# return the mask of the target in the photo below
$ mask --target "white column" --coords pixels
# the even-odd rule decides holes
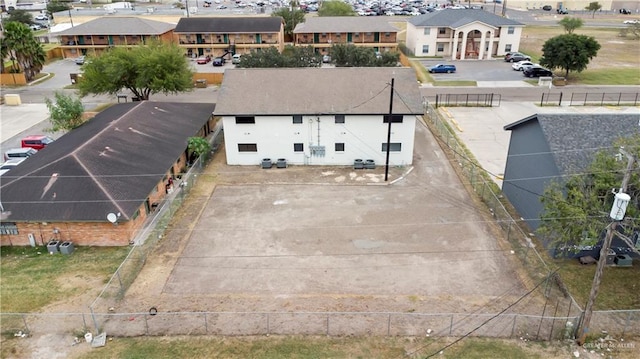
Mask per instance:
[[[481,34],[480,44],[479,46],[480,48],[478,56],[478,59],[484,59],[484,56],[486,43],[485,31],[482,31]]]
[[[456,60],[457,50],[458,31],[457,30],[453,30],[455,31],[453,39],[453,42],[451,43],[452,49],[451,54],[452,52],[452,60]]]
[[[468,32],[463,32],[463,35],[461,47],[461,54],[460,59],[463,60],[465,59],[467,43],[467,38]]]
[[[494,40],[494,33],[493,29],[490,33],[489,44],[489,49],[487,53],[487,59],[492,59],[492,52]]]

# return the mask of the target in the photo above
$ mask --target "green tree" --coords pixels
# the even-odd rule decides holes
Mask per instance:
[[[208,154],[211,149],[210,145],[206,139],[201,137],[190,137],[188,140],[188,149],[191,154],[195,154],[196,157],[201,157],[205,161]],[[202,162],[199,163],[202,165]]]
[[[570,71],[575,71],[580,72],[586,68],[590,60],[597,55],[597,53],[601,46],[593,37],[583,35],[571,34],[565,34],[551,38],[545,42],[542,49],[543,55],[540,61],[541,65],[551,68],[559,68],[565,70],[565,77],[567,77]]]
[[[625,35],[625,37],[627,33],[631,33],[635,39],[640,39],[640,23],[635,23],[627,25],[629,27],[623,30],[626,30]]]
[[[324,1],[318,11],[318,16],[356,16],[356,13],[351,5],[347,3],[340,1],[334,0],[329,1]]]
[[[84,108],[80,100],[56,91],[54,94],[55,102],[48,98],[45,99],[45,103],[50,113],[50,121],[52,125],[51,131],[57,131],[61,130],[68,131],[80,126],[84,121],[82,116],[84,111]]]
[[[583,174],[575,175],[563,182],[553,182],[544,190],[544,195],[541,199],[544,209],[539,233],[553,244],[558,245],[594,245],[600,238],[603,231],[610,222],[608,215],[612,205],[614,197],[612,190],[620,187],[626,168],[627,163],[626,159],[621,161],[616,157],[616,150],[604,150],[596,154],[592,162]],[[627,209],[626,215],[631,221],[628,226],[637,229],[640,225],[638,221],[640,214],[640,176],[638,171],[633,171],[627,191],[631,198],[631,202]],[[615,149],[622,146],[636,158],[640,158],[640,134],[619,140],[614,145]]]
[[[332,62],[338,67],[390,67],[397,66],[399,59],[399,53],[394,52],[376,53],[373,48],[361,47],[350,44],[334,44],[331,48],[331,52]]]
[[[182,51],[177,45],[157,42],[153,42],[148,45],[129,49],[117,47],[110,50],[98,57],[93,58],[83,65],[83,79],[78,84],[81,96],[89,94],[117,94],[125,88],[131,91],[133,95],[141,100],[148,100],[150,95],[158,93],[173,94],[186,91],[190,91],[193,87],[193,73]]]
[[[310,46],[295,46],[287,45],[281,54],[275,47],[270,47],[261,51],[242,55],[242,61],[236,66],[244,68],[279,68],[302,67],[317,67],[321,66],[321,56],[315,53],[314,49]]]
[[[23,72],[27,80],[30,81],[34,79],[36,74],[41,70],[45,62],[46,56],[41,44],[35,38],[32,32],[26,24],[19,22],[6,22],[3,42],[3,46],[6,47],[5,51],[12,63],[12,71],[16,73]]]
[[[592,12],[592,18],[596,17],[595,16],[595,12],[596,12],[602,8],[602,5],[598,2],[590,2],[588,6],[585,7],[586,10]]]
[[[55,0],[48,2],[46,8],[48,14],[52,19],[54,13],[64,11],[71,9],[71,8],[68,3]]]
[[[575,30],[583,26],[583,20],[579,18],[568,17],[564,17],[563,19],[558,22],[564,29],[566,33],[572,34],[574,30]]]
[[[21,9],[17,9],[12,11],[8,17],[3,20],[5,21],[3,21],[5,25],[10,22],[17,22],[29,25],[34,23],[34,21],[33,17],[30,12]]]
[[[284,19],[284,33],[286,36],[293,37],[293,31],[298,24],[305,22],[305,12],[297,8],[292,10],[286,7],[283,7],[273,12],[272,12],[271,16],[278,16]]]

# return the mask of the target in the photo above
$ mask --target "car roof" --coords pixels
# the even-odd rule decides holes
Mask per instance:
[[[28,152],[33,151],[37,152],[37,150],[29,147],[26,147],[22,148],[15,148],[7,150],[5,153],[24,153]]]
[[[47,137],[49,136],[43,135],[30,135],[25,137],[21,140],[37,140],[42,139]]]
[[[0,167],[4,167],[6,165],[17,165],[27,159],[25,158],[11,158],[0,165]]]

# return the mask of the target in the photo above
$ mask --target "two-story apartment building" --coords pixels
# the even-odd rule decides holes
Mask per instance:
[[[414,17],[407,21],[407,35],[406,46],[417,56],[437,56],[448,57],[452,59],[490,59],[495,56],[501,56],[507,52],[519,50],[520,38],[524,24],[478,9],[446,9]]]
[[[97,55],[110,48],[119,46],[128,47],[144,45],[152,41],[173,42],[173,31],[176,25],[158,21],[135,17],[100,17],[57,33],[64,58],[71,58],[86,55]]]
[[[282,18],[278,17],[197,17],[181,18],[174,31],[175,37],[179,45],[188,57],[207,55],[214,57],[223,56],[229,53],[237,53],[242,54],[274,46],[281,52],[284,48],[284,23]]]
[[[214,115],[222,117],[224,129],[226,160],[229,165],[259,165],[262,158],[285,159],[289,164],[302,165],[351,165],[357,159],[370,159],[379,164],[384,164],[389,142],[389,164],[396,166],[412,164],[416,116],[423,113],[422,100],[414,72],[411,68],[343,68],[227,69],[219,93]],[[392,79],[394,80],[393,95],[393,116],[389,117],[390,96]],[[391,122],[391,136],[388,142],[389,118]]]
[[[334,44],[352,44],[358,46],[369,47],[380,52],[393,51],[397,50],[398,44],[398,29],[390,24],[388,18],[384,17],[307,17],[305,22],[297,25],[294,30],[294,43],[298,46],[313,46],[319,54],[328,54],[330,47]]]

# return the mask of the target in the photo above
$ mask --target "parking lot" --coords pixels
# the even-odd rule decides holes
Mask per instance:
[[[391,185],[382,185],[383,167],[368,171],[356,171],[350,168],[297,167],[265,170],[220,164],[212,168],[217,185],[189,234],[183,249],[176,257],[169,274],[167,257],[156,263],[147,263],[144,272],[129,291],[128,305],[151,302],[162,306],[164,310],[332,310],[354,310],[405,311],[407,304],[419,311],[429,312],[489,308],[499,304],[494,299],[507,293],[519,296],[523,289],[512,268],[509,251],[502,250],[486,219],[476,207],[430,133],[423,125],[418,125],[414,167],[393,168],[391,179],[398,181]],[[412,297],[433,299],[410,302]]]
[[[431,60],[422,60],[421,62],[426,69],[437,64],[452,64],[456,66],[456,72],[450,74],[444,73],[430,74],[437,81],[521,81],[526,80],[521,71],[514,71],[511,67],[512,63],[506,62],[501,57],[491,60],[487,60],[479,61],[475,60],[455,61],[443,59]]]

